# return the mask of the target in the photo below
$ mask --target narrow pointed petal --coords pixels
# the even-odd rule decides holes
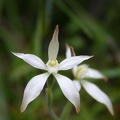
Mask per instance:
[[[72,70],[72,72],[74,76],[75,79],[76,77],[76,72],[78,68],[78,66],[74,66]]]
[[[46,82],[46,81],[50,74],[48,73],[43,73],[45,74],[41,74],[34,77],[29,81],[24,91],[23,99],[21,107],[21,112],[22,112],[26,109],[27,105],[37,97],[41,92]]]
[[[95,69],[91,68],[87,68],[86,75],[85,73],[84,77],[89,78],[101,79],[105,79],[106,78],[102,73]]]
[[[58,25],[57,25],[54,32],[52,39],[49,45],[48,52],[48,56],[50,60],[56,60],[58,53],[59,47],[58,36],[59,30]]]
[[[77,80],[73,80],[73,82],[75,85],[78,91],[80,91],[81,87],[80,82]]]
[[[74,56],[75,56],[74,48],[73,47],[68,45],[67,43],[66,46],[66,58],[68,58]]]
[[[70,58],[72,55],[71,56],[71,51],[69,46],[70,45],[66,44],[66,58]]]
[[[73,68],[75,66],[76,66],[85,60],[86,60],[92,57],[93,56],[73,56],[75,57],[71,57],[66,59],[61,62],[59,66],[59,70],[67,70]]]
[[[68,78],[62,75],[58,74],[53,74],[57,81],[63,93],[68,100],[75,106],[77,114],[80,110],[80,98],[79,93],[73,82]]]
[[[111,101],[107,95],[102,91],[94,84],[84,80],[82,80],[81,83],[82,85],[89,95],[91,95],[94,99],[103,104],[107,107],[111,114],[114,115],[113,107]]]
[[[23,59],[23,60],[32,66],[39,69],[47,70],[47,68],[43,61],[38,57],[32,54],[28,54],[20,53],[12,52],[13,54],[19,58]]]
[[[69,57],[75,56],[75,53],[72,47],[71,49],[70,46],[67,44],[66,45],[66,58],[71,58]],[[75,77],[75,73],[77,69],[77,66],[74,66],[72,70]],[[72,54],[73,52],[73,56]]]
[[[66,58],[72,57],[71,56],[71,51],[69,45],[67,43],[66,48]]]

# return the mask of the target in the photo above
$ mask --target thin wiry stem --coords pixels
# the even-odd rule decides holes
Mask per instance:
[[[71,115],[70,114],[72,108],[72,104],[68,101],[65,106],[61,114],[60,119],[61,120],[68,120],[70,118],[67,118]]]
[[[47,90],[46,88],[47,96],[47,101],[49,113],[53,120],[59,120],[57,116],[53,110],[52,107],[53,96],[52,95],[52,87],[54,83],[54,80],[52,86],[49,86],[49,84]]]

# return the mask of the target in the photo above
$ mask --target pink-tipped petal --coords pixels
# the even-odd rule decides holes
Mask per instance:
[[[23,100],[22,99],[21,109],[20,107],[21,112],[23,112],[31,101],[33,101],[41,92],[46,82],[46,81],[50,74],[48,73],[43,73],[45,74],[41,74],[34,77],[29,81],[24,91]]]
[[[53,74],[57,81],[63,93],[68,100],[75,106],[77,114],[80,110],[80,98],[79,93],[73,82],[68,78],[65,76],[58,74]]]
[[[66,58],[70,58],[72,56],[71,53],[70,47],[67,43],[66,46]]]
[[[84,80],[82,80],[81,83],[84,88],[88,94],[92,96],[95,100],[105,105],[108,109],[111,114],[114,115],[113,107],[111,101],[107,95],[102,91],[94,84]]]
[[[58,37],[59,29],[58,25],[57,25],[54,32],[52,39],[49,45],[48,52],[49,61],[50,60],[56,60],[58,54],[59,46]]]
[[[19,58],[23,59],[23,60],[32,66],[39,69],[47,70],[47,68],[43,61],[38,57],[32,54],[26,54],[22,53],[12,52],[13,54]]]

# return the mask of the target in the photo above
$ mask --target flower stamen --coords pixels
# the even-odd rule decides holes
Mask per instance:
[[[56,64],[56,60],[51,60],[49,64],[51,66],[55,66]]]
[[[76,72],[76,76],[74,76],[78,79],[83,78],[85,74],[88,67],[87,65],[80,65],[77,70]]]
[[[46,64],[49,72],[52,73],[57,73],[58,72],[58,68],[59,64],[58,61],[53,59],[54,60],[48,60],[47,64]]]

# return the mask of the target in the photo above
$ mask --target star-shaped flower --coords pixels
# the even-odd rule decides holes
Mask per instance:
[[[27,54],[12,52],[14,55],[22,59],[29,64],[34,67],[38,69],[41,69],[46,71],[48,71],[42,74],[38,75],[37,75],[30,80],[27,85],[24,91],[23,99],[21,107],[21,112],[22,112],[26,109],[27,105],[37,97],[41,92],[47,80],[51,73],[54,77],[55,77],[63,93],[68,100],[75,106],[76,110],[76,112],[79,112],[80,108],[80,100],[79,93],[73,82],[67,77],[59,74],[58,71],[62,70],[66,70],[70,69],[79,64],[83,61],[88,59],[92,56],[76,56],[68,58],[59,63],[58,62],[56,58],[57,58],[58,51],[59,49],[58,34],[59,30],[58,25],[57,25],[55,30],[51,41],[49,45],[48,52],[48,59],[49,59],[47,63],[45,64],[41,59],[36,56],[32,54]]]
[[[73,80],[73,81],[75,85],[79,92],[81,88],[82,85],[83,87],[90,96],[91,96],[97,101],[105,105],[108,109],[111,114],[114,115],[113,107],[111,101],[107,95],[102,91],[94,84],[90,82],[86,81],[86,78],[101,79],[106,79],[106,78],[102,73],[95,69],[91,68],[90,69],[87,65],[83,64],[84,65],[74,66],[73,70],[72,68],[73,74],[75,78],[75,80]],[[69,58],[72,56],[76,56],[75,55],[73,48],[68,46],[67,44],[66,49],[66,57]]]

